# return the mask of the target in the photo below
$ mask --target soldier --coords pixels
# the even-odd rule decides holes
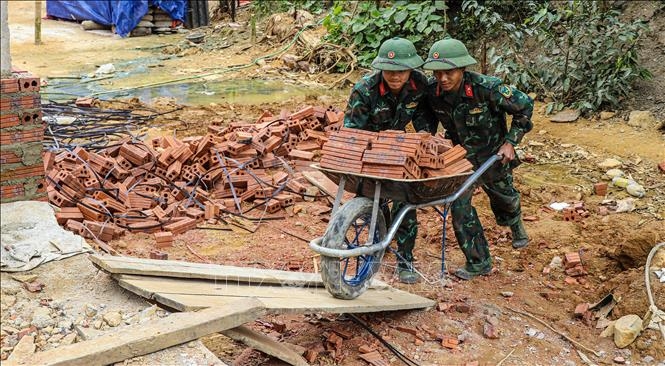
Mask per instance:
[[[524,93],[496,78],[465,70],[465,67],[478,63],[469,54],[463,43],[454,39],[444,39],[433,44],[423,68],[434,72],[434,78],[430,80],[428,87],[428,103],[436,117],[434,121],[436,125],[429,127],[435,130],[439,120],[444,127],[446,136],[456,144],[461,144],[467,151],[467,158],[476,169],[495,153],[504,156],[500,164],[495,164],[481,178],[480,183],[487,195],[498,225],[509,226],[512,232],[512,248],[524,248],[529,242],[521,217],[520,195],[513,185],[512,170],[520,163],[514,148],[533,127],[531,120],[534,101]],[[470,190],[452,204],[452,217],[455,236],[466,258],[465,267],[457,270],[454,275],[467,281],[475,276],[490,274],[492,267],[492,260],[482,226],[475,209],[471,204],[472,190]],[[512,115],[511,129],[507,128],[506,113]]]
[[[389,130],[404,130],[409,133],[428,129],[432,115],[425,115],[430,111],[423,105],[427,84],[427,78],[421,71],[415,70],[423,64],[422,58],[418,55],[412,42],[406,39],[396,37],[383,42],[372,64],[376,71],[363,77],[352,89],[345,114],[344,123],[345,127],[374,131]],[[396,237],[398,245],[398,274],[401,282],[411,284],[417,282],[418,276],[413,267],[413,250],[417,233],[417,221],[415,211],[410,211],[398,229]],[[403,204],[399,202],[393,202],[392,215],[396,213]]]

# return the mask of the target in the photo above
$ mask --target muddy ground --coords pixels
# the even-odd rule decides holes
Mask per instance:
[[[619,301],[609,317],[612,321],[626,314],[644,315],[648,307],[644,281],[644,263],[651,246],[665,240],[665,177],[655,166],[665,160],[665,136],[656,129],[663,118],[663,72],[654,72],[655,80],[638,84],[637,97],[611,118],[582,119],[570,124],[551,123],[538,102],[534,116],[534,130],[526,136],[521,146],[529,161],[515,171],[516,186],[522,193],[523,210],[531,242],[525,250],[512,250],[509,231],[495,224],[485,194],[477,194],[474,199],[496,260],[493,275],[468,282],[454,282],[446,288],[439,285],[442,219],[432,210],[419,211],[420,231],[415,250],[416,266],[425,278],[417,285],[407,286],[394,281],[394,258],[388,255],[379,277],[398,288],[438,300],[441,308],[399,313],[370,314],[364,317],[375,330],[420,364],[495,364],[510,354],[503,365],[571,365],[584,363],[573,345],[541,324],[509,309],[517,309],[531,313],[585,346],[600,352],[599,358],[584,351],[595,363],[612,364],[618,355],[635,364],[665,363],[665,343],[656,331],[647,330],[629,347],[618,350],[610,338],[601,338],[595,323],[575,318],[572,312],[579,303],[595,303],[611,292]],[[66,80],[57,78],[92,74],[102,64],[113,63],[120,72],[113,77],[66,90],[86,95],[205,74],[207,89],[195,89],[203,93],[165,94],[173,89],[145,88],[130,90],[121,105],[144,103],[160,111],[183,105],[183,109],[159,118],[150,134],[175,133],[179,136],[202,135],[210,122],[253,121],[264,111],[296,110],[307,104],[344,107],[350,84],[336,90],[330,86],[342,76],[299,72],[288,67],[278,58],[229,72],[228,66],[249,65],[255,58],[274,52],[285,45],[269,39],[252,46],[246,11],[241,11],[237,26],[225,18],[206,29],[207,39],[203,46],[190,45],[181,34],[121,39],[109,34],[85,32],[75,23],[44,20],[41,46],[32,45],[32,2],[9,2],[13,65],[40,75],[53,86]],[[256,233],[193,230],[177,237],[174,246],[165,250],[173,259],[278,269],[314,270],[313,254],[304,241],[282,233],[281,228],[306,239],[322,235],[327,223],[306,210],[284,220],[262,222]],[[252,326],[275,338],[322,352],[313,364],[365,365],[358,357],[358,345],[377,343],[367,332],[346,318],[321,314],[306,316],[283,316],[268,318]],[[593,195],[592,184],[602,181],[606,169],[598,165],[609,157],[621,161],[621,168],[647,189],[646,197],[635,199],[633,212],[600,214],[602,197]],[[206,338],[203,343],[222,360],[235,365],[277,365],[282,363],[220,336]],[[543,273],[552,260],[569,252],[579,252],[588,275],[566,282],[562,268]],[[124,254],[146,258],[153,244],[146,234],[131,234],[109,244]],[[654,31],[642,56],[659,70],[658,52],[662,52],[663,13],[648,14]],[[432,330],[436,335],[457,337],[463,342],[452,351],[430,337],[419,343],[412,335],[395,330],[396,325]],[[579,222],[564,222],[560,213],[547,208],[552,202],[583,202],[590,215]],[[38,276],[50,287],[86,291],[79,277],[55,276],[51,271],[41,271]],[[324,352],[322,331],[345,329],[354,336],[344,341],[342,353]],[[465,262],[448,224],[447,268],[456,268]],[[649,125],[630,126],[625,119],[632,109],[650,110],[658,119]],[[654,281],[653,287],[659,308],[665,308],[665,289]],[[606,199],[619,200],[630,197],[620,188],[610,188]],[[102,293],[118,293],[111,281],[95,280]],[[493,322],[499,338],[489,339],[482,334],[485,323]],[[253,81],[246,87],[272,90],[264,94],[229,87]],[[383,347],[377,347],[389,363],[397,366],[401,362]],[[39,296],[15,295],[33,309]],[[641,17],[650,1],[628,9]],[[49,297],[68,297],[67,293],[48,293]],[[348,76],[350,81],[358,79],[358,72]],[[3,274],[3,292],[9,279]],[[7,322],[3,305],[3,327]],[[69,97],[53,93],[52,98]],[[269,325],[284,324],[284,329]]]

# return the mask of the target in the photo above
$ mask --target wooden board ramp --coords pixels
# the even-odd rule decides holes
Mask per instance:
[[[211,280],[221,282],[240,282],[259,285],[264,284],[273,284],[285,286],[324,287],[320,274],[301,272],[294,272],[246,267],[241,267],[210,264],[168,260],[160,260],[104,255],[90,255],[90,260],[98,267],[111,274],[123,274],[161,277]],[[390,286],[381,281],[373,280],[372,288],[389,288]]]
[[[145,298],[154,300],[166,306],[182,311],[191,311],[209,307],[222,306],[242,298],[255,298],[260,300],[271,313],[306,313],[311,312],[356,313],[418,309],[434,306],[435,302],[426,298],[393,288],[380,281],[374,281],[372,286],[361,296],[353,300],[342,300],[334,298],[324,289],[320,274],[248,268],[207,264],[93,255],[89,257],[96,265],[114,275],[122,287]]]
[[[325,288],[300,286],[252,285],[235,282],[218,282],[199,280],[128,275],[115,275],[120,286],[145,298],[154,300],[166,306],[182,311],[190,311],[210,307],[221,306],[243,298],[255,298],[261,300],[271,313],[304,313],[319,312],[342,313],[358,313],[415,309],[431,307],[436,303],[426,298],[393,288],[371,288],[355,300],[344,300],[333,298]]]

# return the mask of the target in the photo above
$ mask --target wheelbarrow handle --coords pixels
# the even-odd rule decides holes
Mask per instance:
[[[442,203],[451,202],[455,201],[457,199],[469,189],[489,168],[499,160],[503,159],[503,154],[494,154],[477,169],[474,173],[470,175],[460,187],[450,196],[443,199],[439,202],[427,204],[426,206],[437,205]]]

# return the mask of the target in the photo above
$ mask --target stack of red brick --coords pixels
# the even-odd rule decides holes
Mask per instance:
[[[453,146],[452,142],[439,134],[433,136],[428,133],[409,133],[391,130],[375,132],[346,128],[342,127],[339,131],[331,134],[328,141],[323,147],[320,167],[349,172],[396,179],[417,179],[458,174],[470,171],[473,166],[465,159],[466,151],[461,145]]]
[[[61,224],[83,236],[107,241],[121,235],[127,230],[155,233],[165,231],[176,235],[193,228],[202,220],[214,220],[224,212],[239,213],[253,206],[268,213],[275,213],[294,203],[306,189],[305,180],[297,171],[309,166],[316,153],[327,140],[326,131],[337,131],[341,123],[342,113],[333,109],[310,106],[292,114],[284,111],[278,117],[266,113],[255,123],[232,123],[225,127],[210,125],[206,135],[179,140],[172,137],[159,137],[143,143],[124,140],[96,153],[79,147],[73,150],[47,154],[43,160],[47,168],[48,196],[51,203],[62,209],[55,215]],[[158,244],[167,246],[172,237],[159,236]]]
[[[14,73],[11,77],[0,79],[0,202],[11,202],[21,200],[35,200],[46,199],[44,187],[44,168],[42,160],[44,126],[42,119],[40,89],[40,79],[27,73]]]

